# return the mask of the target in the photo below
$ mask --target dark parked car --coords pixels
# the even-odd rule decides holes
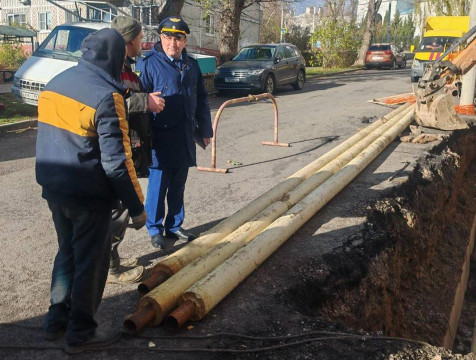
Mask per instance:
[[[402,49],[393,44],[387,44],[375,44],[371,45],[366,53],[365,62],[365,67],[368,69],[374,67],[388,67],[392,69],[396,69],[397,65],[400,68],[406,68],[406,62],[405,55]]]
[[[297,90],[302,89],[305,82],[305,61],[298,49],[292,44],[281,43],[279,44],[274,44],[252,45],[242,48],[232,60],[218,67],[215,73],[215,88],[219,91],[236,90],[273,93],[277,86],[287,85],[291,85]]]

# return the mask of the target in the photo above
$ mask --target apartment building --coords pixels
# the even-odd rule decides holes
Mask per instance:
[[[165,1],[159,0],[153,0],[145,6],[143,0],[125,0],[120,4],[128,6],[116,7],[105,2],[95,1],[81,1],[53,0],[57,5],[45,0],[1,0],[0,23],[6,25],[15,25],[25,26],[37,32],[37,40],[40,44],[55,26],[66,23],[79,21],[79,17],[109,22],[117,14],[121,11],[139,20],[145,25],[153,27],[158,26],[158,16]],[[188,47],[195,52],[213,55],[218,55],[220,40],[220,26],[218,13],[212,10],[206,12],[198,2],[186,0],[182,10],[181,15],[189,25],[191,32],[188,38]],[[246,8],[242,15],[240,27],[241,31],[239,41],[239,47],[252,43],[258,43],[260,26],[262,19],[262,9],[258,3]],[[144,40],[154,42],[157,38],[153,32],[146,32]]]

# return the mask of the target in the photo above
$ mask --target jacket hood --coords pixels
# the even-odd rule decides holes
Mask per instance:
[[[126,44],[124,39],[116,30],[107,28],[89,34],[83,41],[81,45],[82,59],[105,70],[109,74],[116,80],[118,80],[122,71],[126,49],[125,48]]]

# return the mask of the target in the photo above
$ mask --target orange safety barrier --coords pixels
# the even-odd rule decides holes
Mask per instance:
[[[404,94],[400,94],[387,97],[374,99],[369,102],[371,102],[379,104],[388,105],[397,105],[407,103],[407,102],[414,103],[416,102],[416,96],[412,93],[406,93]]]
[[[264,93],[257,95],[249,95],[245,97],[233,99],[226,101],[222,104],[216,114],[213,125],[213,133],[214,135],[211,141],[212,147],[211,163],[211,167],[197,167],[197,170],[202,171],[224,173],[228,172],[227,168],[224,169],[216,168],[216,151],[217,133],[217,129],[220,117],[223,111],[227,106],[245,102],[249,102],[256,101],[264,99],[269,99],[273,102],[274,110],[274,142],[268,142],[262,141],[261,143],[264,145],[278,146],[289,147],[289,143],[278,143],[278,110],[276,101],[274,97],[269,93]]]
[[[463,115],[474,115],[475,113],[475,106],[471,104],[469,105],[455,105],[455,109],[456,113]]]
[[[407,94],[401,94],[378,99],[374,99],[370,102],[387,105],[391,105],[402,104],[407,102],[414,103],[416,102],[416,95],[409,93]],[[455,105],[454,107],[457,114],[466,115],[475,115],[475,106],[470,104],[471,105]]]

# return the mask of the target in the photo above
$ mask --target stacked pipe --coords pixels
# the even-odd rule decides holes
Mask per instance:
[[[356,176],[400,133],[411,123],[413,114],[413,107],[409,103],[397,109],[352,137],[327,154],[307,166],[254,201],[184,248],[181,255],[176,253],[162,262],[158,270],[168,275],[176,274],[140,299],[138,311],[126,318],[124,325],[127,331],[136,332],[148,324],[157,325],[180,303],[179,308],[174,311],[168,319],[169,323],[175,326],[180,326],[189,319],[200,319],[312,216]],[[252,253],[258,249],[260,254]]]
[[[407,104],[398,108],[360,131],[341,144],[295,173],[262,195],[240,210],[230,216],[203,234],[198,238],[164,259],[158,264],[152,268],[150,276],[143,282],[139,285],[138,290],[141,295],[144,295],[170,277],[196,258],[204,253],[219,241],[259,213],[268,206],[278,200],[285,194],[307,179],[324,166],[366,137],[385,123],[409,109],[410,105]]]

